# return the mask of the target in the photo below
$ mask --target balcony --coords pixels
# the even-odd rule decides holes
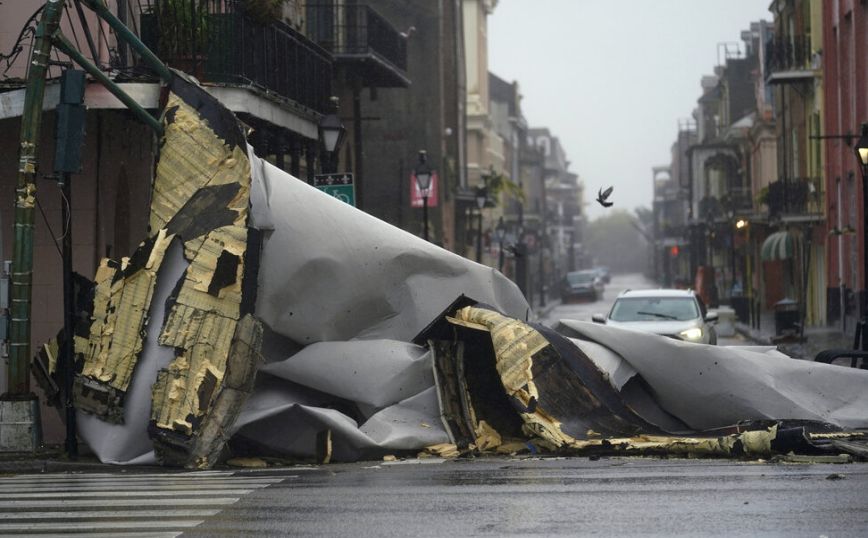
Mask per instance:
[[[245,12],[242,0],[140,0],[139,29],[142,41],[170,66],[194,75],[203,83],[238,85],[254,88],[287,101],[303,110],[325,113],[331,92],[332,60],[327,52],[281,21],[276,14]]]
[[[809,35],[794,35],[790,36],[778,36],[767,41],[765,47],[765,59],[766,79],[769,84],[782,83],[788,83],[813,80],[815,73],[812,63],[811,40]]]
[[[306,5],[307,24],[307,35],[320,46],[332,53],[337,64],[346,68],[350,74],[361,78],[363,87],[407,87],[411,83],[406,74],[407,64],[407,37],[396,30],[387,20],[367,5],[334,3],[318,4],[314,3]]]
[[[769,209],[769,216],[778,217],[785,221],[805,221],[822,220],[824,212],[824,199],[822,189],[823,184],[820,178],[784,178],[769,184],[765,202]]]

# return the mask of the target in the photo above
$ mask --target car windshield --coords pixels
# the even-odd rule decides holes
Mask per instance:
[[[583,284],[592,282],[595,276],[595,273],[590,271],[581,271],[579,272],[574,272],[568,273],[566,277],[568,282],[572,285]]]
[[[615,302],[610,315],[610,319],[621,322],[638,321],[651,321],[670,320],[685,321],[698,318],[699,314],[695,300],[688,297],[643,297],[639,298],[620,298]]]

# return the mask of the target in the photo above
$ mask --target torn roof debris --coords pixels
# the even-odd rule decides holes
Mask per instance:
[[[157,462],[190,468],[208,468],[230,457],[281,457],[321,462],[378,459],[398,454],[445,457],[490,453],[626,454],[762,458],[791,453],[817,457],[846,453],[863,460],[868,452],[867,371],[792,360],[761,350],[700,346],[568,320],[555,330],[525,321],[530,307],[515,285],[498,272],[444,250],[325,195],[256,156],[245,142],[243,127],[228,110],[193,82],[178,74],[170,85],[151,200],[150,234],[129,259],[102,261],[94,277],[91,299],[78,307],[90,315],[88,330],[76,336],[75,350],[80,369],[74,387],[82,437],[103,461],[128,464]],[[48,343],[38,359],[46,383],[54,370],[55,344]]]

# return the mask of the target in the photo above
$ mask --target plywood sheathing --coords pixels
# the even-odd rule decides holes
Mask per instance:
[[[223,142],[194,109],[181,100],[176,94],[170,92],[166,106],[167,114],[172,120],[168,122],[156,171],[156,179],[151,203],[150,230],[157,230],[166,227],[169,223],[202,187],[237,183],[240,187],[226,207],[236,213],[234,224],[242,226],[246,225],[249,197],[250,164],[242,148],[236,145],[230,146]],[[179,233],[186,242],[195,239]]]
[[[250,186],[250,164],[240,145],[225,143],[196,111],[174,94],[170,94],[167,106],[171,119],[167,127],[158,165],[152,205],[151,226],[164,228],[184,239],[185,257],[191,262],[173,297],[158,342],[177,349],[177,357],[158,376],[153,391],[150,432],[159,458],[165,463],[195,468],[205,468],[215,463],[228,437],[224,432],[230,428],[249,390],[237,379],[230,385],[226,377],[232,363],[233,371],[244,373],[243,383],[252,383],[261,340],[261,326],[250,315],[239,325],[243,301],[242,293],[249,238],[246,226]]]
[[[173,236],[161,230],[155,237],[141,245],[134,256],[134,264],[127,257],[119,262],[108,259],[102,260],[96,274],[92,320],[88,339],[74,338],[75,351],[83,357],[82,369],[76,380],[74,394],[75,404],[78,409],[98,416],[110,422],[122,422],[123,410],[112,408],[122,404],[141,351],[157,274]]]
[[[150,430],[156,441],[155,446],[159,459],[164,463],[198,469],[210,468],[219,460],[231,435],[230,428],[235,422],[244,402],[252,391],[255,378],[255,373],[262,360],[260,351],[263,331],[262,323],[252,316],[248,314],[239,321],[229,351],[220,389],[209,403],[210,407],[202,417],[199,429],[191,435],[180,435],[174,430],[152,424]],[[173,372],[167,371],[160,375],[171,376]]]
[[[171,85],[163,121],[165,125],[152,196],[148,238],[128,260],[103,260],[96,274],[91,321],[87,338],[76,338],[76,352],[82,356],[82,370],[75,380],[76,407],[108,421],[122,422],[124,399],[142,349],[146,330],[160,330],[159,344],[175,348],[177,358],[158,374],[153,388],[151,435],[158,453],[170,463],[198,467],[213,465],[225,445],[228,432],[251,388],[259,358],[262,325],[250,315],[239,325],[240,314],[252,311],[252,300],[242,295],[255,296],[255,274],[246,275],[247,266],[257,267],[258,252],[248,252],[248,243],[259,236],[247,228],[250,181],[250,169],[243,135],[234,117],[203,90],[180,75]],[[148,321],[157,275],[168,244],[180,237],[189,266],[168,300],[165,319]]]
[[[557,448],[575,443],[576,439],[564,433],[561,429],[561,423],[539,406],[534,404],[539,398],[539,393],[533,378],[533,356],[549,345],[545,337],[529,325],[487,309],[471,307],[465,307],[458,310],[453,317],[447,317],[448,321],[453,324],[490,332],[495,354],[496,368],[506,393],[520,402],[527,411],[520,413],[525,434],[532,438],[538,438],[540,443]]]

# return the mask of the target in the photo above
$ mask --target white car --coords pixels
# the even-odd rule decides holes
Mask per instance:
[[[653,333],[689,342],[715,345],[718,341],[714,324],[718,318],[717,312],[707,312],[703,303],[691,290],[656,289],[654,290],[628,290],[620,294],[613,305],[608,315],[596,314],[592,316],[592,321],[612,326]]]

